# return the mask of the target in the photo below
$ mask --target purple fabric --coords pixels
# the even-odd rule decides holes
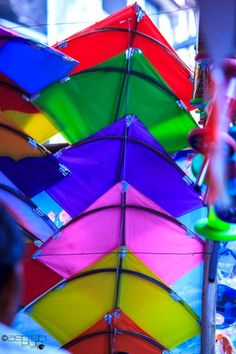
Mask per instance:
[[[195,192],[187,177],[173,161],[163,148],[146,129],[142,123],[135,117],[129,127],[128,138],[137,139],[137,142],[128,140],[127,142],[125,162],[121,170],[124,141],[118,138],[124,136],[126,125],[126,119],[123,118],[112,125],[97,133],[91,137],[71,147],[63,149],[58,156],[59,161],[67,166],[70,170],[73,173],[49,188],[47,192],[73,217],[83,211],[116,183],[123,179],[129,183],[139,191],[151,199],[174,216],[179,216],[202,206],[202,202],[199,194]],[[99,140],[95,139],[107,136]]]
[[[53,155],[48,155],[43,157],[29,157],[16,161],[8,157],[0,157],[0,169],[19,189],[29,197],[32,197],[37,194],[44,190],[61,179],[64,178],[62,173],[59,170],[59,164]]]

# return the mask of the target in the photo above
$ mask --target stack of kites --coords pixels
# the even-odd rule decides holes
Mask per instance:
[[[190,278],[201,295],[201,267],[203,262],[204,242],[177,218],[202,207],[202,197],[194,188],[194,184],[173,160],[171,155],[188,146],[187,135],[196,125],[189,112],[192,93],[192,78],[190,72],[141,8],[135,4],[49,48],[2,28],[0,32],[1,95],[0,101],[0,199],[13,208],[18,222],[27,239],[27,254],[25,258],[25,291],[21,310],[36,321],[64,347],[73,353],[93,354],[96,347],[96,354],[121,352],[130,353],[170,353],[172,349],[198,335],[201,329],[199,315],[188,304],[188,291],[175,291]],[[68,142],[68,146],[52,154],[42,144],[59,131]]]

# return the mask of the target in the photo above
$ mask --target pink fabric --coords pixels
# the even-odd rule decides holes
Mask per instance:
[[[165,282],[170,284],[182,276],[203,261],[202,254],[195,254],[203,251],[203,243],[198,237],[190,238],[182,228],[163,218],[141,209],[126,208],[126,246],[148,267]],[[121,240],[121,208],[116,208],[112,209],[105,209],[83,217],[64,228],[58,238],[48,240],[41,249],[41,253],[38,257],[39,260],[53,269],[65,278],[67,278],[79,272],[88,266],[94,263],[100,258],[122,245]],[[126,193],[126,204],[138,206],[162,212],[168,214],[164,210],[136,190],[130,185]],[[122,186],[120,182],[111,189],[88,208],[87,211],[106,206],[121,204]]]

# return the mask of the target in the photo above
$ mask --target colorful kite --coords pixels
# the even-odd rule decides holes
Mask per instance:
[[[24,262],[24,289],[23,294],[24,294],[23,298],[21,302],[22,306],[24,306],[28,304],[40,296],[53,286],[61,281],[63,279],[59,275],[54,272],[49,268],[44,266],[44,265],[33,258],[32,256],[38,248],[34,243],[27,240],[26,248],[26,252]]]
[[[70,142],[74,143],[98,131],[126,115],[136,114],[149,130],[168,152],[172,153],[188,146],[187,137],[188,132],[196,126],[194,120],[178,98],[139,49],[132,49],[128,52],[124,52],[96,66],[87,69],[71,76],[67,82],[54,84],[44,90],[34,102],[36,106],[51,117],[57,128]]]
[[[191,72],[178,57],[141,8],[135,4],[76,34],[51,49],[11,33],[0,32],[0,64],[14,53],[23,52],[11,73],[6,63],[0,78],[5,98],[0,98],[0,109],[3,116],[0,121],[0,200],[12,206],[19,224],[27,237],[27,253],[25,259],[25,296],[21,303],[25,307],[22,311],[36,321],[64,347],[75,353],[93,354],[95,347],[98,354],[122,352],[132,354],[142,353],[153,354],[170,353],[171,349],[188,340],[198,336],[201,330],[201,320],[186,302],[188,295],[180,296],[176,290],[189,276],[198,288],[205,243],[176,218],[202,207],[202,195],[195,190],[192,180],[179,168],[170,155],[188,146],[187,135],[196,125],[189,112],[192,87]],[[56,130],[60,131],[72,145],[52,154],[36,141],[46,141]],[[19,67],[27,55],[27,59],[20,72]],[[69,73],[73,69],[68,81],[63,80]],[[40,60],[45,64],[37,70]],[[30,102],[22,99],[23,92]]]
[[[145,332],[149,333],[149,336],[168,348],[172,348],[184,341],[198,334],[200,330],[198,318],[184,302],[132,253],[122,249],[117,249],[80,273],[69,279],[60,283],[53,289],[30,306],[24,310],[51,333],[63,344],[66,344],[91,327],[110,312],[120,309]]]
[[[26,194],[30,197],[36,194],[67,175],[71,172],[63,165],[46,149],[36,141],[18,129],[8,124],[0,123],[0,161],[1,171]],[[45,175],[42,171],[48,171]]]
[[[148,16],[137,3],[121,10],[105,19],[77,33],[57,44],[54,47],[63,53],[79,61],[80,65],[75,67],[72,73],[78,73],[103,62],[123,52],[131,47],[141,50],[144,55],[173,91],[184,103],[189,108],[191,108],[190,103],[192,91],[192,75],[189,69],[168,43]]]
[[[136,116],[127,116],[89,138],[60,151],[55,155],[60,163],[68,168],[71,173],[50,187],[46,191],[72,217],[76,216],[87,208],[98,198],[118,182],[124,179],[139,191],[151,199],[168,212],[176,217],[201,207],[202,201],[200,194],[195,191],[193,187],[193,183],[173,161],[163,148],[146,129]],[[125,148],[125,159],[124,156],[124,146]]]
[[[22,90],[18,88],[7,78],[4,75],[0,74],[0,88],[1,92],[0,99],[0,111],[2,116],[7,120],[9,124],[12,123],[19,129],[23,130],[27,135],[31,136],[39,142],[43,143],[57,133],[56,129],[45,116],[36,109],[32,104],[24,98]]]
[[[41,185],[47,186],[49,180],[44,178],[43,170],[47,170],[50,176],[50,182],[53,183],[64,177],[65,171],[55,157],[51,154],[42,146],[33,139],[12,125],[0,115],[0,200],[5,202],[9,207],[13,209],[19,223],[24,230],[37,239],[44,241],[50,237],[53,233],[57,231],[57,228],[47,215],[45,215],[29,197],[31,193],[30,188],[34,189],[37,185]],[[25,193],[28,192],[28,197]]]
[[[47,215],[42,212],[32,200],[31,200],[14,185],[0,170],[0,201],[3,202],[13,210],[18,223],[24,230],[30,238],[37,239],[41,241],[45,241],[51,236],[58,230],[54,223],[50,219]]]
[[[85,211],[71,221],[51,237],[35,255],[36,259],[53,269],[65,279],[75,275],[107,254],[124,245],[166,283],[170,284],[179,278],[202,262],[203,242],[194,235],[182,224],[172,217],[156,204],[140,193],[125,181],[117,184],[102,196]],[[125,220],[124,240],[120,239],[121,223],[123,212]],[[125,195],[124,206],[122,202],[123,192]],[[167,262],[172,272],[166,266]],[[179,257],[182,253],[186,257]]]
[[[14,82],[16,86],[21,88],[25,94],[34,95],[49,85],[56,81],[62,80],[66,78],[74,67],[79,63],[57,51],[31,39],[23,37],[17,33],[1,26],[0,27],[0,61],[1,73]]]

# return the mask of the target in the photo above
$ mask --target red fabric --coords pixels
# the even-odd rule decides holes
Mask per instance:
[[[41,263],[36,260],[34,260],[30,257],[39,249],[32,243],[27,243],[26,250],[26,254],[24,260],[24,289],[23,294],[22,305],[24,306],[32,301],[42,294],[63,279],[56,273]]]
[[[70,37],[66,41],[66,45],[58,43],[53,47],[78,60],[81,63],[74,69],[73,74],[100,63],[122,52],[128,48],[130,35],[128,32],[117,31],[93,32],[107,27],[115,27],[119,29],[135,29],[136,17],[134,5],[126,8],[105,19]],[[146,14],[138,24],[136,30],[141,33],[136,35],[132,46],[135,48],[141,48],[144,54],[149,60],[180,99],[184,102],[187,107],[191,107],[189,103],[192,98],[193,85],[190,79],[191,72],[180,60],[177,55]],[[146,34],[149,38],[145,38],[142,34]]]
[[[120,311],[120,317],[115,319],[113,315],[113,320],[110,327],[118,330],[118,333],[110,337],[111,341],[111,345],[114,352],[118,351],[122,351],[131,354],[143,353],[148,354],[161,354],[162,350],[145,340],[139,337],[128,334],[123,334],[119,333],[119,330],[133,331],[133,332],[149,336],[133,322],[130,318]],[[91,337],[76,344],[67,347],[70,352],[74,354],[94,354],[96,351],[96,354],[109,354],[108,345],[108,334],[103,334]],[[80,336],[81,337],[88,334],[95,333],[101,331],[107,330],[107,324],[104,318],[103,318]]]
[[[5,111],[9,110],[14,111],[18,111],[23,113],[27,113],[31,114],[40,112],[32,105],[32,104],[28,102],[23,98],[22,97],[22,93],[17,85],[7,78],[2,74],[0,74],[0,111]],[[16,90],[7,86],[7,84],[16,88]],[[19,92],[17,92],[17,89],[19,89]]]

